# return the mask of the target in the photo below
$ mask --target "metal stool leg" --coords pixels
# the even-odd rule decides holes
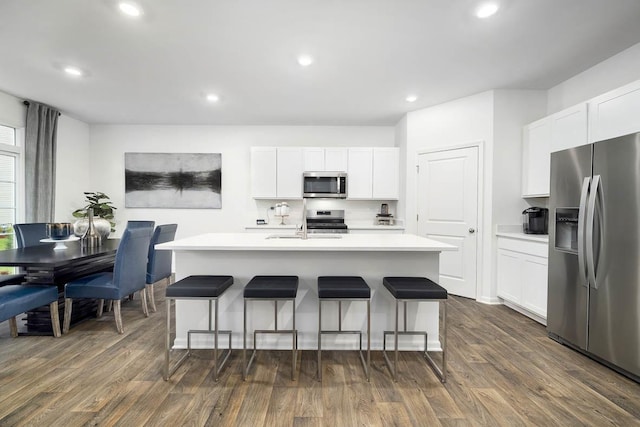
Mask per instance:
[[[278,330],[277,309],[277,305],[278,299],[266,298],[245,298],[244,303],[244,319],[243,342],[243,380],[246,380],[249,371],[257,352],[257,334],[265,333],[268,334],[284,334],[292,333],[292,381],[295,381],[295,376],[297,356],[297,346],[298,342],[297,331],[295,328],[295,299],[282,299],[279,301],[291,301],[293,306],[292,313],[293,313],[292,328],[291,330]],[[251,299],[262,301],[274,301],[274,317],[275,329],[271,330],[253,330],[253,349],[248,361],[246,361],[246,355],[247,315],[247,301]]]

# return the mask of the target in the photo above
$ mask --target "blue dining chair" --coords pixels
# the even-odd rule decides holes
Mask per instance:
[[[144,316],[148,317],[146,293],[146,270],[148,253],[152,229],[146,228],[126,229],[121,239],[116,254],[113,272],[96,273],[70,282],[65,285],[65,307],[63,333],[67,333],[70,325],[73,298],[94,298],[99,300],[97,317],[101,317],[105,299],[113,301],[117,333],[124,333],[121,314],[121,300],[128,295],[138,291],[140,292]]]
[[[31,246],[50,244],[41,242],[39,241],[48,237],[46,227],[47,223],[24,223],[22,224],[14,224],[13,226],[15,233],[17,245],[18,248],[22,248]]]
[[[17,248],[23,248],[31,246],[45,245],[49,243],[40,242],[41,239],[47,238],[46,223],[24,223],[22,224],[14,224],[13,227],[15,233]],[[22,273],[19,273],[7,276],[3,276],[0,279],[0,286],[23,283],[26,278],[26,274]],[[24,271],[21,268],[20,271]]]
[[[177,224],[164,224],[156,227],[150,242],[149,248],[146,280],[147,286],[146,286],[152,312],[156,312],[156,308],[154,294],[154,284],[160,280],[167,279],[167,285],[170,285],[172,270],[172,251],[160,250],[155,250],[155,245],[162,243],[169,242],[174,240],[177,228]]]
[[[26,277],[26,274],[22,273],[22,274],[19,273],[17,274],[0,275],[0,287],[10,285],[15,285],[20,284],[24,282]]]
[[[155,221],[137,220],[129,220],[127,223],[126,227],[127,229],[134,228],[149,227],[153,229],[155,225]]]

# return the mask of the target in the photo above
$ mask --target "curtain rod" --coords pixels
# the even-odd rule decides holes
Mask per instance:
[[[23,105],[28,106],[30,105],[30,102],[26,100],[24,100],[23,103]],[[58,116],[61,116],[61,114],[62,113],[58,112]]]

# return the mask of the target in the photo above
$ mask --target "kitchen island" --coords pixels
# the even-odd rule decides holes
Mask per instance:
[[[254,275],[296,275],[300,278],[296,304],[296,322],[300,349],[317,349],[318,320],[317,277],[329,275],[362,276],[371,288],[371,349],[382,350],[382,331],[393,329],[394,298],[383,287],[382,280],[383,276],[422,276],[438,282],[439,272],[439,255],[441,251],[456,250],[453,246],[411,234],[377,234],[309,235],[308,239],[295,238],[295,234],[221,233],[210,233],[156,245],[158,250],[172,250],[175,255],[176,281],[190,275],[234,275],[234,284],[219,300],[220,329],[233,330],[232,348],[242,348],[243,314],[243,288]],[[207,301],[182,301],[176,303],[176,333],[175,348],[186,348],[187,329],[207,329]],[[429,334],[428,350],[441,350],[438,334],[438,302],[422,302],[410,304],[407,315],[409,329],[426,329]],[[248,330],[273,328],[273,303],[249,303]],[[366,321],[366,304],[354,302],[343,304],[343,329],[361,329]],[[357,338],[344,336],[328,336],[323,338],[323,349],[355,349]],[[291,340],[285,336],[269,335],[260,337],[258,348],[290,348]],[[323,327],[337,328],[337,303],[323,306]],[[282,329],[291,328],[291,307],[287,304],[278,304],[278,326]],[[191,340],[193,348],[213,348],[213,338],[206,335],[194,335]],[[420,337],[404,337],[402,348],[420,349]]]

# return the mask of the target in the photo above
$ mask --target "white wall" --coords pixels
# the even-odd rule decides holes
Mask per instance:
[[[0,92],[0,124],[16,128],[24,128],[26,123],[26,108],[23,104],[23,100],[21,99],[3,92]]]
[[[325,127],[303,126],[229,126],[91,125],[90,130],[90,163],[91,167],[89,183],[83,191],[103,191],[111,197],[116,207],[117,236],[121,233],[128,219],[151,219],[159,223],[179,223],[177,238],[189,236],[205,232],[241,232],[247,224],[255,224],[255,218],[264,218],[269,202],[257,202],[250,197],[250,146],[394,146],[394,127]],[[222,209],[127,209],[124,205],[124,152],[161,152],[222,153]],[[379,202],[342,202],[338,209],[347,204],[350,211],[374,212],[371,217],[372,222]],[[301,202],[292,201],[290,222],[295,223],[297,214],[301,219]]]
[[[452,147],[474,143],[480,143],[480,173],[478,241],[480,252],[478,263],[479,280],[477,297],[480,301],[497,302],[495,286],[494,235],[495,226],[499,223],[519,223],[521,210],[527,205],[520,197],[521,167],[521,146],[522,126],[545,112],[546,94],[542,91],[529,91],[502,90],[485,92],[407,114],[406,161],[406,231],[415,233],[417,229],[417,175],[414,167],[417,162],[417,152]]]
[[[548,90],[548,101],[547,114],[552,114],[624,85],[640,79],[640,42],[618,54],[594,66]]]
[[[417,153],[420,151],[450,147],[471,143],[481,143],[483,152],[484,164],[480,167],[487,171],[492,171],[493,131],[493,109],[494,95],[491,90],[479,94],[409,113],[407,117],[407,143],[406,152],[407,156],[406,183],[406,233],[417,233],[417,175],[415,167],[417,163]],[[481,253],[491,253],[491,238],[483,238],[491,228],[491,185],[492,177],[490,172],[483,175],[484,191],[480,190],[479,199],[481,206],[483,222],[478,225],[478,244],[482,248]],[[491,273],[491,267],[479,259],[478,266],[480,275],[484,271]]]
[[[75,222],[71,214],[75,210],[84,206],[84,191],[90,191],[90,156],[89,152],[90,128],[88,124],[65,115],[60,115],[58,123],[56,163],[55,202],[55,215],[54,220],[58,222]]]

